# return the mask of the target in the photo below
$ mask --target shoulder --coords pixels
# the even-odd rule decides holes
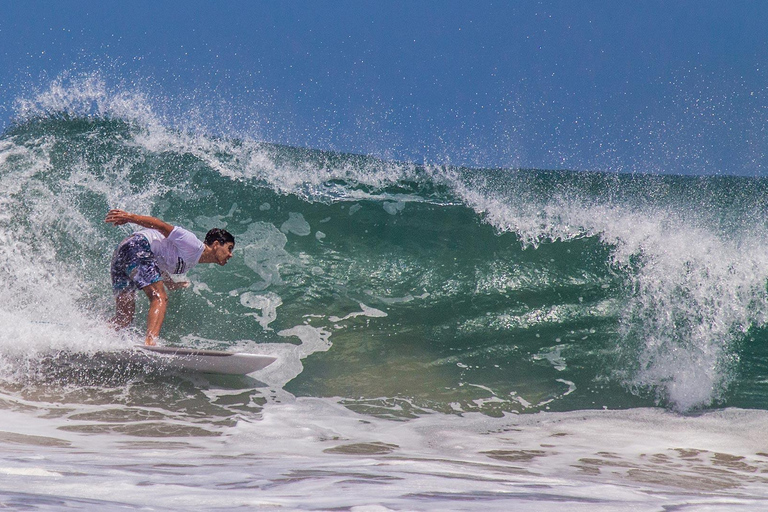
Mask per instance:
[[[183,239],[192,239],[199,240],[195,234],[188,230],[180,226],[174,226],[167,238],[172,240]]]
[[[196,248],[201,247],[205,244],[193,233],[179,226],[175,226],[167,238],[171,242],[175,245],[180,246],[192,247]]]

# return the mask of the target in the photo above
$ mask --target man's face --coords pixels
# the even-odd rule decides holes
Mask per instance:
[[[234,244],[230,242],[223,244],[217,241],[215,241],[212,246],[213,251],[215,260],[216,263],[222,266],[226,264],[233,254],[232,253],[234,246]]]

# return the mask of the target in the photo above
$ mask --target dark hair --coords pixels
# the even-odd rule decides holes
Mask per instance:
[[[218,241],[222,245],[224,245],[231,242],[234,246],[235,242],[234,236],[227,231],[223,229],[218,228],[214,228],[207,232],[204,242],[206,246],[211,246],[213,243]]]

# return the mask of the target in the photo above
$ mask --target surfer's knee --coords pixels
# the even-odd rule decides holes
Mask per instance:
[[[151,308],[158,308],[165,309],[168,303],[168,298],[166,293],[164,290],[161,292],[152,293],[149,297]]]
[[[157,282],[142,289],[148,297],[151,303],[162,304],[167,304],[168,298],[167,293],[162,281]]]

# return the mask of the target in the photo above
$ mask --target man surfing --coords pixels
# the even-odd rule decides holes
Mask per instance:
[[[171,290],[187,287],[188,283],[176,283],[170,278],[171,274],[184,274],[198,263],[214,263],[224,266],[231,257],[235,242],[234,237],[226,230],[215,228],[209,231],[203,243],[191,232],[178,226],[174,226],[154,217],[132,214],[115,208],[106,215],[105,222],[118,226],[128,223],[136,224],[144,228],[124,239],[114,251],[110,271],[117,312],[112,320],[113,325],[120,330],[132,323],[135,311],[135,291],[141,289],[150,300],[145,345],[155,345],[166,313],[167,299],[166,287]]]

